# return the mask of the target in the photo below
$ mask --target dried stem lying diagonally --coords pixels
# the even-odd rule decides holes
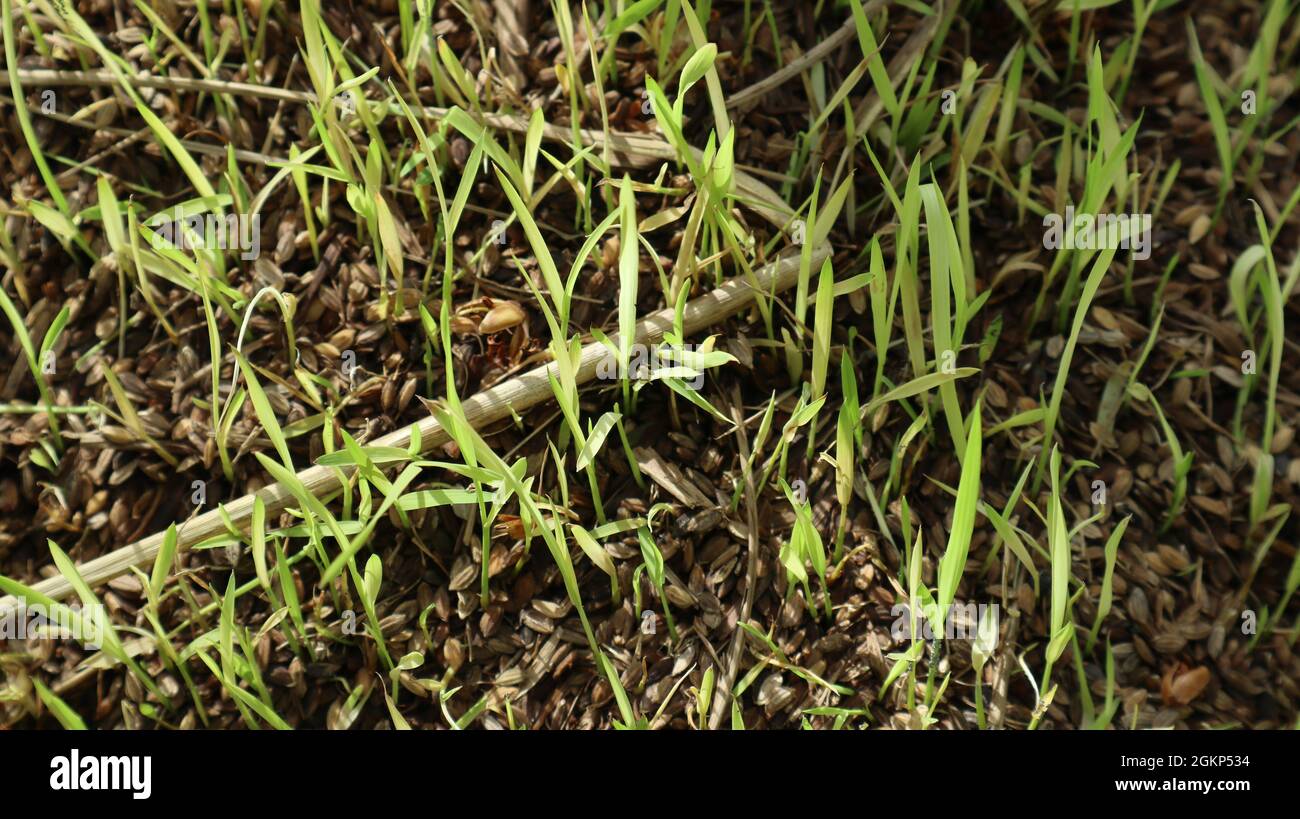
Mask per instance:
[[[579,128],[578,135],[584,144],[603,151],[608,146],[610,161],[618,167],[639,168],[677,159],[675,149],[658,135]],[[174,91],[221,93],[305,104],[316,102],[315,95],[307,92],[252,84],[208,79],[143,76],[132,78],[132,83],[140,87],[163,88]],[[734,177],[738,200],[779,229],[786,230],[794,217],[790,209],[771,188],[740,168],[735,168]],[[113,72],[103,70],[69,71],[41,69],[25,69],[15,72],[22,83],[39,87],[96,85],[115,86],[119,83]],[[529,118],[522,115],[483,113],[474,115],[486,126],[494,129],[523,133],[529,128]],[[549,141],[568,142],[573,138],[573,129],[546,123],[542,136]],[[225,147],[189,141],[182,141],[188,151],[225,156]],[[32,111],[73,125],[82,124],[74,118],[47,113],[33,106]],[[435,119],[443,117],[449,112],[446,108],[422,107],[424,115]],[[242,161],[265,161],[270,158],[248,152],[236,153]],[[125,129],[98,128],[122,135],[133,133]],[[9,72],[0,69],[0,82],[9,82]],[[697,160],[703,156],[702,150],[693,148]]]
[[[755,272],[752,281],[736,276],[710,292],[688,302],[683,313],[683,333],[694,334],[744,309],[752,303],[758,290],[771,294],[784,291],[797,281],[800,262],[797,253],[780,258]],[[553,397],[549,379],[556,374],[554,363],[542,365],[465,399],[461,405],[468,423],[477,429],[524,411]],[[154,562],[165,536],[160,532],[80,565],[78,570],[88,585],[96,586],[124,573],[134,566],[146,566]],[[246,528],[253,512],[254,496],[260,496],[269,515],[277,514],[296,503],[290,491],[277,483],[224,505],[225,515],[237,526]],[[226,531],[226,521],[219,509],[196,516],[178,527],[178,552]],[[340,469],[315,465],[297,473],[298,480],[316,497],[325,496],[340,488]],[[673,327],[674,309],[666,308],[642,318],[637,325],[637,341],[646,345],[658,342]],[[591,380],[608,349],[600,341],[589,342],[583,348],[577,380],[580,385]],[[449,435],[431,415],[418,422],[422,452],[426,454],[449,440]],[[57,600],[71,595],[73,586],[60,575],[35,584],[34,590]],[[404,427],[373,442],[377,446],[408,448],[411,439],[410,428]],[[0,598],[0,616],[21,604],[15,597]],[[819,267],[829,253],[829,247],[814,248],[812,266]]]

